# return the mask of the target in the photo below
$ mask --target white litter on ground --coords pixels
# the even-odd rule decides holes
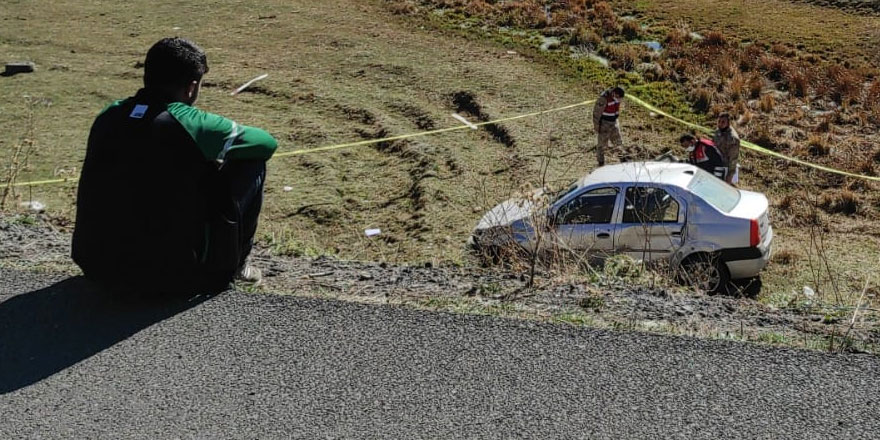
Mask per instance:
[[[368,237],[372,237],[381,234],[381,229],[377,229],[379,228],[375,229],[366,229],[365,231],[365,235]]]
[[[241,92],[253,84],[254,82],[259,81],[268,77],[268,74],[263,74],[254,78],[247,82],[231,93],[231,97]]]
[[[283,189],[284,192],[289,192],[293,190],[293,187],[291,186],[284,186]]]
[[[19,205],[26,208],[27,208],[32,211],[37,212],[41,212],[45,211],[46,206],[44,203],[37,201],[32,201],[28,202],[24,202]]]
[[[474,130],[478,130],[478,127],[472,123],[462,116],[454,112],[451,116],[457,120],[458,120],[465,124],[470,128]]]

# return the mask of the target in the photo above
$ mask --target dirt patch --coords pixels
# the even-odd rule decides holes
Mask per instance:
[[[458,113],[465,115],[469,115],[477,119],[481,122],[486,122],[492,119],[483,111],[476,98],[472,93],[465,91],[454,92],[451,97],[452,103]],[[484,127],[494,140],[510,148],[516,147],[516,142],[505,127],[497,124],[489,124]]]

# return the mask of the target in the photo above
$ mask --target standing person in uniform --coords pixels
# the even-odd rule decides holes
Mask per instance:
[[[622,139],[619,128],[618,119],[620,112],[622,101],[625,94],[624,89],[620,87],[617,87],[603,91],[595,103],[593,111],[593,121],[594,129],[597,133],[598,140],[596,150],[598,166],[603,166],[605,162],[604,152],[610,142],[620,149],[622,145]]]
[[[728,170],[722,155],[711,140],[702,138],[697,138],[693,135],[688,133],[681,136],[679,140],[681,145],[688,153],[687,163],[694,165],[715,176],[724,181]]]
[[[207,58],[203,50],[190,41],[178,38],[166,38],[153,45],[146,54],[144,69],[144,87],[131,97],[112,103],[99,114],[92,126],[78,190],[76,220],[72,246],[72,257],[91,281],[122,291],[144,291],[150,293],[200,293],[224,290],[233,279],[253,282],[261,280],[259,271],[245,263],[252,246],[262,201],[267,161],[277,148],[276,140],[268,133],[201,110],[193,106],[199,95],[203,75],[208,71]]]
[[[737,133],[730,125],[730,113],[723,113],[718,116],[717,123],[717,129],[713,136],[713,141],[715,145],[721,153],[727,170],[726,176],[724,180],[728,183],[734,185],[738,182],[738,166],[740,147],[740,139]]]

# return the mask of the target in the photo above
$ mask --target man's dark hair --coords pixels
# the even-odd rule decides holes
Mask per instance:
[[[731,116],[730,113],[726,113],[726,112],[718,115],[718,119],[722,119],[723,118],[728,120],[729,121],[731,120]]]
[[[208,71],[207,59],[204,51],[191,41],[175,37],[173,38],[164,38],[153,45],[147,53],[145,62],[144,83],[145,87],[182,86],[201,79]]]
[[[696,137],[694,135],[687,133],[685,134],[683,134],[679,139],[679,143],[681,143],[687,141],[696,141]]]
[[[620,97],[624,97],[625,96],[625,92],[623,88],[618,86],[613,89],[614,93],[618,94]]]

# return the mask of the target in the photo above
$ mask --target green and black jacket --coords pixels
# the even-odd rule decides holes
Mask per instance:
[[[91,129],[77,197],[77,219],[73,239],[73,258],[87,276],[110,285],[135,286],[142,289],[181,290],[222,288],[234,275],[238,260],[234,246],[223,248],[222,234],[229,234],[235,219],[218,219],[217,213],[228,200],[229,190],[220,178],[225,162],[241,160],[269,160],[277,147],[275,139],[263,130],[238,124],[233,121],[179,102],[172,102],[143,88],[133,97],[110,104],[96,119]]]

